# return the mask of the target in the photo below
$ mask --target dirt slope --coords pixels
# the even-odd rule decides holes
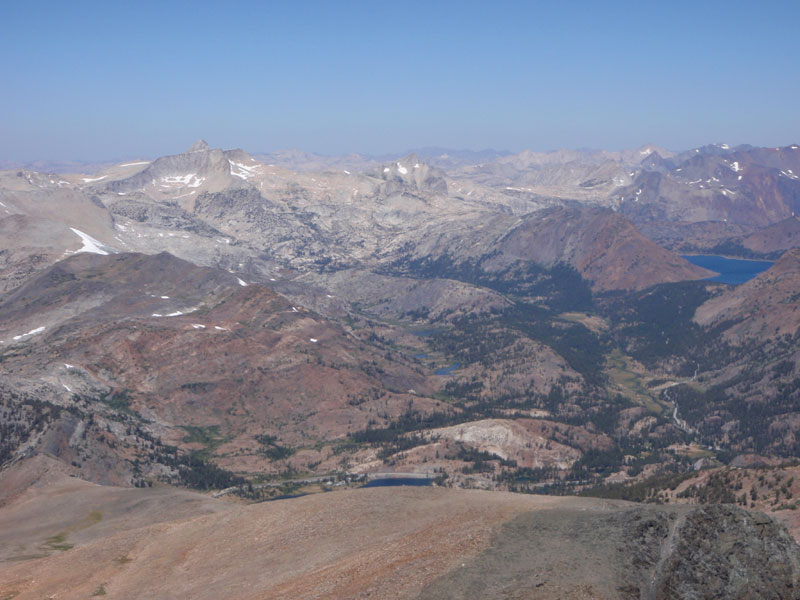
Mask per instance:
[[[54,554],[46,558],[0,562],[0,597],[18,599],[107,597],[112,598],[441,598],[532,597],[536,598],[701,597],[796,597],[800,583],[800,554],[793,540],[768,518],[728,507],[645,507],[616,501],[508,494],[438,488],[373,488],[336,492],[246,506],[229,504],[181,491],[135,490],[143,504],[121,501],[118,488],[76,485],[69,489],[57,481],[44,484],[34,496],[17,500],[0,510],[0,518],[51,512],[50,520],[35,532],[0,526],[0,545],[6,547],[36,537],[50,542]],[[164,494],[200,498],[194,517],[179,509],[172,520],[137,527],[151,497]],[[106,515],[126,505],[130,528],[121,515],[103,531],[101,519],[80,529],[70,528],[72,506],[92,509]]]

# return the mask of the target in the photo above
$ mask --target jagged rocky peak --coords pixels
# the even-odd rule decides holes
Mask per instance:
[[[209,145],[204,139],[199,139],[193,143],[191,147],[187,151],[187,153],[204,152],[210,151],[211,149]]]
[[[744,149],[741,147],[732,147],[725,143],[717,143],[713,144],[710,144],[694,149],[694,154],[726,155]]]
[[[379,167],[379,177],[388,182],[403,185],[409,185],[420,190],[432,191],[447,194],[447,186],[443,172],[422,161],[414,152],[404,157],[385,164]]]
[[[228,162],[221,150],[210,150],[204,151],[196,151],[178,155],[162,157],[153,162],[148,170],[160,176],[179,176],[189,173],[204,175],[214,172],[225,173],[229,170]]]
[[[633,149],[623,150],[616,152],[594,151],[594,154],[605,159],[610,159],[632,168],[637,167],[651,155],[656,154],[662,158],[669,159],[675,154],[664,148],[651,143],[648,143]]]
[[[653,146],[649,144],[646,144],[636,149],[641,157],[645,157],[651,154],[656,151]]]
[[[226,158],[230,163],[246,163],[249,165],[257,162],[249,153],[239,148],[228,150],[212,149],[208,143],[204,139],[199,139],[183,154],[178,156],[192,155],[195,154],[210,153],[212,163],[224,163]],[[190,157],[189,160],[196,160],[198,159]]]
[[[646,170],[657,171],[661,173],[665,173],[674,168],[674,164],[672,161],[666,160],[656,149],[650,153],[640,162],[640,166]]]
[[[390,179],[394,177],[398,177],[406,181],[414,176],[416,171],[423,169],[427,171],[431,168],[426,163],[422,163],[415,153],[411,153],[405,157],[386,163],[380,167],[382,179]]]
[[[213,149],[203,140],[198,140],[184,153],[161,157],[155,160],[144,169],[125,179],[110,182],[107,187],[110,191],[124,194],[147,189],[156,194],[172,193],[177,194],[198,193],[212,188],[218,190],[232,184],[238,185],[255,175],[254,169],[258,163],[248,154],[241,150],[229,150]]]

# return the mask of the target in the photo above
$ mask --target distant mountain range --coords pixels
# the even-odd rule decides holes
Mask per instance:
[[[662,502],[722,501],[772,511],[798,533],[793,460],[800,451],[800,272],[797,246],[800,238],[800,148],[711,145],[676,154],[649,144],[630,151],[480,152],[425,148],[400,157],[325,157],[292,150],[262,155],[213,148],[200,139],[182,154],[104,165],[79,173],[17,167],[0,172],[0,477],[47,462],[46,471],[120,487],[185,486],[256,501],[319,487],[326,477],[351,482],[391,470],[437,481],[437,485],[503,491],[550,491]],[[705,281],[714,274],[680,258],[686,251],[775,260],[774,266],[739,287]],[[734,466],[747,467],[748,497],[738,490]],[[773,466],[777,495],[760,477],[763,465]],[[704,481],[701,487],[679,486],[690,478]]]

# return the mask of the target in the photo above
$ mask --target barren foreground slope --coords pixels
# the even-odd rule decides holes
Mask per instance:
[[[336,492],[246,506],[230,504],[175,489],[123,489],[86,484],[41,468],[40,481],[20,495],[7,494],[0,512],[0,548],[38,547],[45,558],[11,557],[5,552],[0,563],[0,598],[85,598],[104,595],[110,598],[448,598],[527,597],[539,598],[796,597],[800,591],[800,551],[785,531],[764,516],[728,507],[650,507],[605,500],[521,495],[437,488],[373,488]],[[14,470],[0,478],[4,490],[26,482],[13,482]]]

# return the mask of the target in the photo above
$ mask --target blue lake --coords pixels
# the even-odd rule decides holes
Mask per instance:
[[[423,330],[419,330],[411,331],[412,334],[421,337],[430,337],[436,334],[441,330],[437,329],[425,329]]]
[[[447,376],[452,374],[452,372],[459,368],[460,364],[459,363],[455,363],[448,367],[440,368],[433,373],[436,375]]]
[[[706,279],[712,281],[736,285],[746,282],[772,266],[775,262],[753,260],[735,259],[712,255],[682,255],[686,260],[695,265],[720,273],[720,275]]]
[[[379,487],[402,486],[427,486],[432,485],[432,479],[422,478],[387,478],[383,479],[379,479],[371,480],[362,487]]]

